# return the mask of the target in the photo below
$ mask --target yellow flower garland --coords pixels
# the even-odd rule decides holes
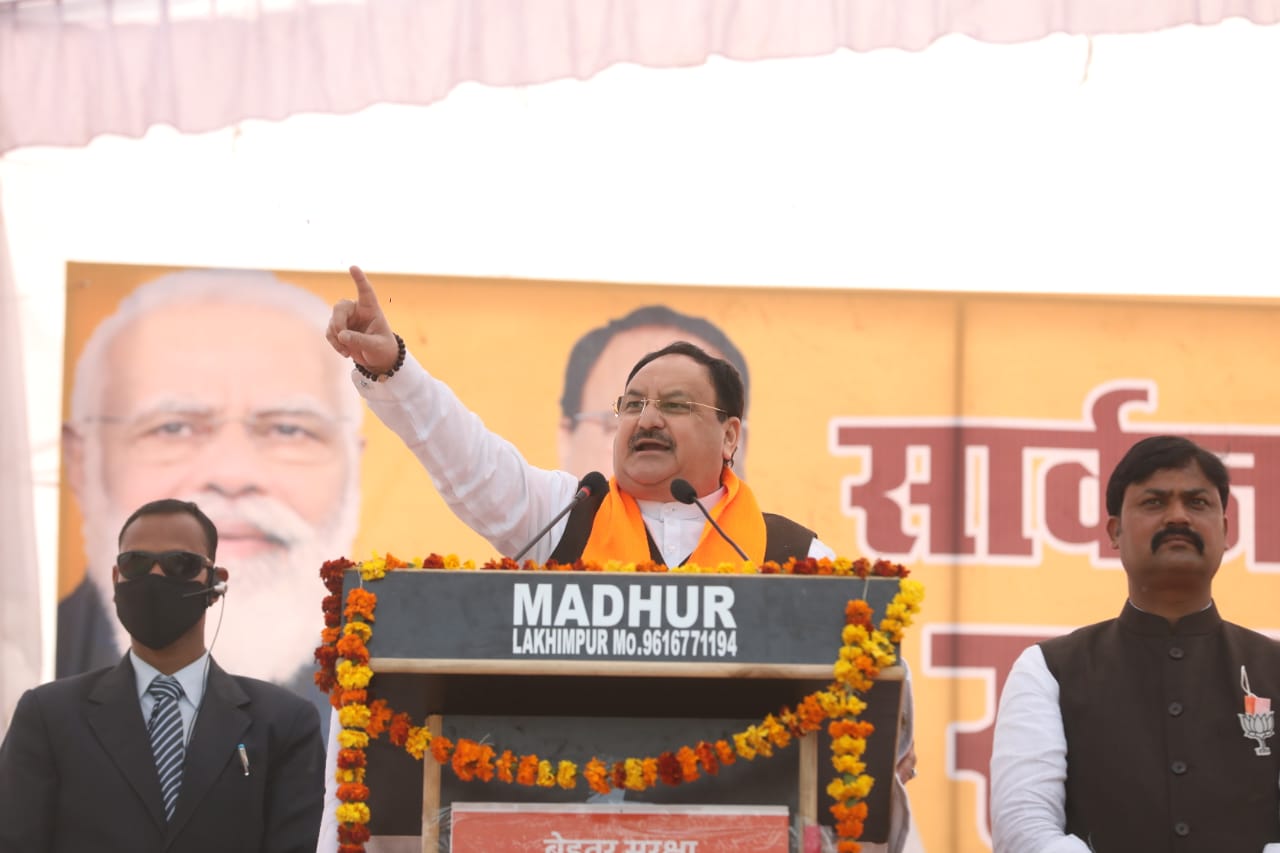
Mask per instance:
[[[388,730],[391,741],[419,760],[430,750],[439,764],[450,765],[461,780],[497,778],[506,783],[573,789],[580,774],[596,792],[607,793],[611,787],[643,792],[660,780],[671,785],[692,781],[739,758],[771,757],[798,736],[814,731],[828,718],[834,768],[842,775],[828,786],[841,853],[857,853],[866,815],[866,799],[874,783],[862,759],[873,726],[857,719],[867,706],[859,696],[871,687],[880,669],[896,662],[895,646],[922,606],[924,585],[905,578],[905,568],[882,561],[806,560],[775,564],[681,568],[686,572],[749,572],[899,577],[901,583],[878,628],[871,626],[871,610],[864,600],[849,601],[840,652],[833,668],[834,684],[804,698],[793,711],[787,708],[732,736],[733,745],[703,742],[655,757],[627,758],[610,769],[593,757],[579,775],[579,763],[561,759],[557,764],[533,755],[519,756],[462,738],[456,744],[422,726],[412,726],[407,715],[390,711],[382,700],[368,702],[366,689],[373,676],[366,645],[372,635],[376,595],[361,588],[350,591],[345,612],[348,622],[339,629],[338,601],[344,569],[356,567],[365,581],[379,580],[388,570],[412,568],[476,569],[452,555],[406,562],[374,554],[374,559],[357,565],[345,560],[327,562],[320,572],[331,594],[324,604],[326,628],[316,656],[321,668],[315,679],[339,711],[338,797],[339,853],[363,853],[370,816],[364,779],[365,751],[370,740]],[[542,567],[505,560],[486,564],[487,569],[607,571],[672,571],[656,564],[607,563],[602,566]]]

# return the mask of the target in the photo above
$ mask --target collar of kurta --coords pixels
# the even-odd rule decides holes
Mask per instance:
[[[639,506],[635,498],[619,489],[614,477],[610,482],[610,490],[595,516],[590,535],[582,555],[584,561],[602,563],[611,560],[627,562],[642,562],[650,559],[649,539]],[[708,512],[732,540],[740,546],[750,560],[758,564],[763,562],[766,543],[766,530],[763,516],[752,491],[729,468],[725,468],[722,476],[723,496]],[[740,563],[741,559],[730,544],[717,534],[710,524],[704,524],[702,535],[686,562],[702,566],[714,566],[723,563]]]
[[[1141,610],[1127,600],[1118,621],[1122,627],[1135,633],[1154,636],[1187,635],[1207,634],[1217,630],[1223,621],[1213,602],[1203,610],[1182,617],[1175,623],[1171,623],[1164,617]]]

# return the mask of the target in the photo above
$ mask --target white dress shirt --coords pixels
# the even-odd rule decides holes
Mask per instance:
[[[173,674],[182,687],[183,693],[177,702],[184,729],[184,744],[189,743],[195,719],[202,700],[207,678],[209,655],[208,650],[197,659]],[[153,680],[163,673],[138,657],[131,647],[128,653],[135,673],[135,679],[144,721],[149,721],[156,699],[147,691]]]

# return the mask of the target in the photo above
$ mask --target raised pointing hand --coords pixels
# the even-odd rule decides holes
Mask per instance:
[[[353,264],[349,271],[356,287],[356,300],[344,299],[335,303],[325,338],[340,355],[351,358],[374,374],[384,373],[393,367],[398,357],[398,344],[379,303],[374,289],[361,269]]]

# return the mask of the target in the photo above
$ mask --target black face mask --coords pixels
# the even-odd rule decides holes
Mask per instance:
[[[158,574],[148,574],[133,580],[116,583],[114,597],[118,618],[133,639],[151,649],[159,650],[169,646],[197,623],[210,602],[209,596],[199,594],[208,588],[204,582],[181,580]]]

